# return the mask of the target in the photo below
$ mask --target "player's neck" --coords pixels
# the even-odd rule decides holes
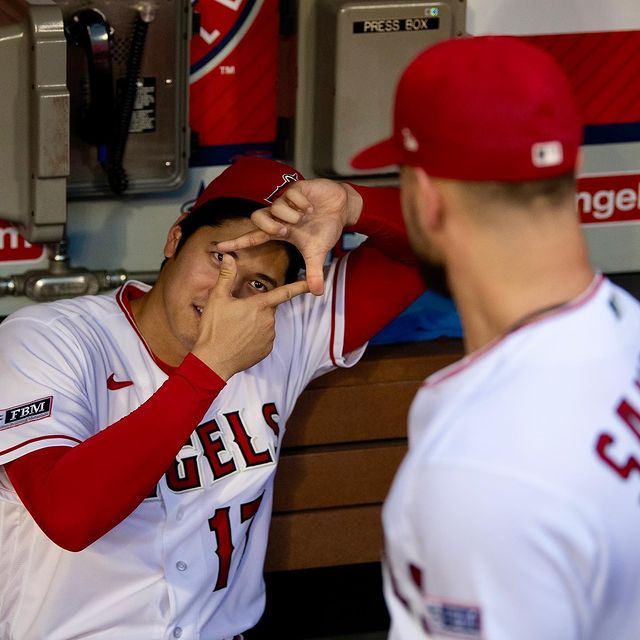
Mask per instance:
[[[183,347],[167,329],[168,325],[164,315],[164,308],[160,301],[161,297],[160,287],[157,282],[154,287],[142,297],[131,301],[131,308],[136,326],[154,357],[170,367],[177,367],[182,361],[186,354]]]
[[[564,239],[555,237],[525,238],[520,243],[512,238],[504,238],[493,246],[489,243],[472,252],[468,261],[460,260],[449,266],[450,282],[463,324],[466,351],[471,353],[520,326],[534,321],[576,298],[588,288],[593,279],[593,272],[589,265],[585,247],[580,235],[568,234]]]

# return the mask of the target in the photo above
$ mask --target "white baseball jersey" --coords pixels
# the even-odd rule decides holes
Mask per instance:
[[[638,640],[640,633],[640,303],[600,275],[585,294],[564,308],[518,329],[426,380],[414,401],[409,416],[409,450],[394,481],[383,511],[386,550],[385,593],[392,619],[391,639],[448,638],[503,640]]]
[[[276,337],[272,354],[249,370],[232,376],[151,496],[115,528],[80,553],[67,552],[50,542],[27,513],[0,466],[0,638],[59,640],[73,638],[147,640],[174,638],[212,640],[229,638],[255,625],[264,610],[263,566],[272,504],[273,479],[285,425],[297,399],[310,380],[336,366],[352,366],[364,351],[342,355],[345,260],[330,266],[323,297],[299,296],[277,308]],[[131,412],[148,399],[167,378],[139,335],[124,301],[131,288],[146,289],[144,284],[130,282],[113,295],[91,296],[26,308],[9,317],[0,327],[1,355],[0,465],[41,447],[78,444]],[[121,455],[144,457],[146,451],[126,450]]]

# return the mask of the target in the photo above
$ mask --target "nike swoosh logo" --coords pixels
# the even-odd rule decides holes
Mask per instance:
[[[112,373],[107,380],[107,390],[118,390],[130,386],[134,384],[132,381],[128,380],[119,381],[115,380],[114,374]]]

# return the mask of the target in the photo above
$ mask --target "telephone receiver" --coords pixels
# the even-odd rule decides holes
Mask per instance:
[[[65,25],[68,40],[83,49],[86,55],[89,81],[88,92],[79,121],[79,134],[85,142],[97,148],[98,160],[105,171],[112,191],[118,196],[125,192],[129,183],[123,161],[136,94],[148,25],[155,16],[146,5],[143,10],[138,11],[134,23],[123,89],[118,92],[117,101],[114,97],[114,80],[112,66],[112,43],[113,31],[105,15],[95,8],[81,9],[70,16]]]

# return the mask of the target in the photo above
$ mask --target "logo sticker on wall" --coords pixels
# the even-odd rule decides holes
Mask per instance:
[[[200,29],[198,34],[193,37],[191,44],[191,82],[195,82],[219,65],[221,61],[233,51],[251,26],[260,10],[264,0],[201,0],[196,4],[196,9],[200,14]]]
[[[275,148],[277,117],[277,85],[279,38],[279,0],[198,0],[194,7],[200,16],[200,29],[192,36],[190,54],[190,127],[198,139],[191,151],[190,166],[217,166],[231,163],[237,156],[249,154],[271,157]]]

